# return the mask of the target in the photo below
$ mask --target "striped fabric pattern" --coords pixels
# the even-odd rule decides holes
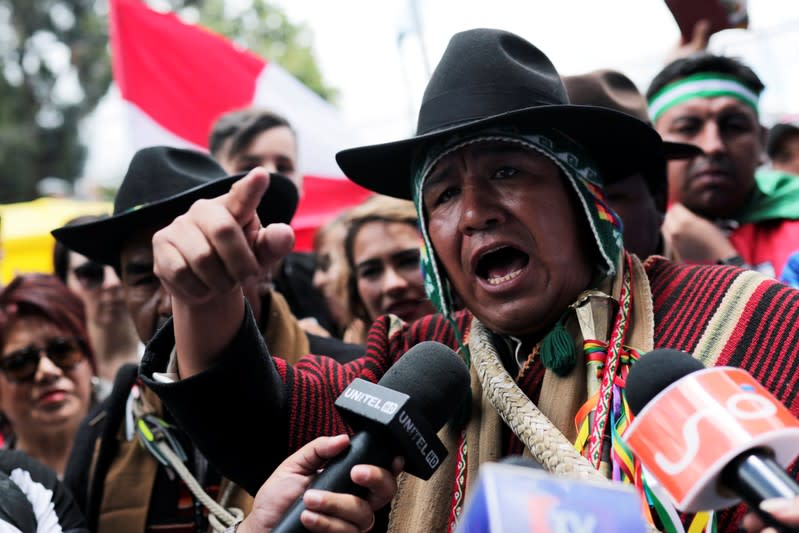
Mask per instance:
[[[707,345],[704,350],[716,365],[730,365],[744,368],[768,388],[799,417],[799,370],[799,292],[763,276],[731,267],[676,265],[656,256],[643,264],[650,280],[655,318],[654,346],[672,348],[694,353],[703,342]],[[432,315],[397,330],[388,316],[378,319],[370,331],[366,357],[343,365],[323,356],[309,356],[293,367],[278,359],[274,359],[288,392],[289,451],[295,450],[318,435],[348,431],[347,427],[332,404],[349,382],[358,377],[376,382],[394,362],[412,346],[423,340],[436,340],[457,350],[458,345],[451,325],[440,315]],[[519,374],[517,382],[533,401],[537,401],[544,373],[543,366],[534,364]],[[743,505],[718,514],[719,531],[736,531],[745,510]],[[502,455],[521,452],[521,443],[506,429]],[[456,315],[457,326],[466,333],[469,329],[471,314],[459,311]],[[738,312],[725,312],[737,301],[745,302]],[[795,477],[799,472],[795,464],[791,472]]]

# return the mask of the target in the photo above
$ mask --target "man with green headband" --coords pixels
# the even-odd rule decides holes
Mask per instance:
[[[673,61],[654,78],[647,93],[651,116],[655,127],[664,139],[695,144],[704,152],[694,158],[669,163],[669,199],[672,206],[664,222],[663,230],[681,259],[690,263],[727,263],[754,268],[772,277],[780,276],[791,253],[799,249],[799,184],[791,176],[779,171],[758,168],[765,160],[765,129],[759,124],[758,99],[764,85],[750,68],[732,58],[701,53]]]
[[[608,205],[603,185],[676,157],[694,155],[693,147],[664,143],[652,127],[631,115],[605,108],[571,105],[557,70],[539,49],[517,36],[500,30],[477,29],[454,35],[425,91],[414,138],[342,151],[336,160],[350,179],[374,191],[416,202],[423,237],[422,264],[427,293],[440,312],[407,325],[393,315],[377,318],[369,333],[366,356],[344,365],[325,357],[307,356],[293,366],[273,357],[259,335],[238,285],[290,249],[292,235],[287,227],[261,226],[253,208],[270,183],[261,175],[252,172],[226,194],[188,212],[154,237],[155,271],[172,295],[175,315],[151,342],[142,364],[142,375],[217,468],[249,490],[257,490],[277,459],[316,436],[349,430],[332,403],[356,376],[375,382],[411,347],[427,339],[451,346],[471,369],[471,396],[439,434],[450,452],[429,482],[401,474],[387,528],[397,532],[445,532],[454,528],[481,464],[511,454],[530,454],[552,472],[569,472],[585,478],[631,483],[641,479],[642,469],[619,437],[631,416],[623,399],[625,375],[641,354],[660,346],[689,351],[709,366],[731,364],[747,369],[799,415],[799,321],[783,319],[788,310],[799,309],[799,293],[755,272],[715,265],[684,266],[654,256],[643,263],[623,249],[621,221]],[[718,514],[718,530],[735,531],[744,510],[740,508]],[[651,520],[675,531],[674,514],[658,501]]]

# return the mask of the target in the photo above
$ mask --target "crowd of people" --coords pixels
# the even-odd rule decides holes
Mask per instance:
[[[624,403],[625,376],[641,355],[661,346],[689,352],[706,365],[744,368],[799,417],[799,173],[799,127],[788,123],[765,129],[757,100],[765,85],[750,67],[735,59],[698,50],[666,64],[643,94],[625,74],[607,69],[564,77],[537,46],[503,30],[476,29],[454,35],[424,92],[414,137],[341,151],[336,160],[348,178],[376,194],[318,228],[313,253],[295,252],[290,224],[303,189],[295,132],[283,117],[264,109],[234,110],[217,119],[209,138],[210,154],[162,145],[135,153],[115,198],[112,215],[81,217],[55,230],[54,272],[22,274],[0,290],[0,429],[4,454],[23,452],[52,470],[69,493],[59,500],[86,520],[69,527],[94,531],[270,531],[298,497],[306,503],[301,523],[312,531],[453,532],[478,478],[479,465],[511,455],[530,455],[553,473],[569,463],[642,492],[639,463],[618,456],[619,429],[633,420]],[[427,482],[402,472],[402,457],[389,466],[358,465],[350,472],[360,496],[305,489],[318,470],[347,447],[351,429],[334,403],[355,377],[376,383],[412,346],[430,339],[447,345],[467,364],[472,381],[467,401],[437,435],[450,453]],[[741,504],[713,515],[707,531],[761,530],[763,525]],[[762,508],[789,523],[799,515],[796,501],[767,501]],[[645,515],[653,527],[674,531],[673,514],[654,508]],[[687,530],[707,518],[685,514],[678,517]],[[29,518],[0,517],[18,528]]]

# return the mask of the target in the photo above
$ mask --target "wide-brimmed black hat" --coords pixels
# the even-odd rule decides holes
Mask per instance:
[[[106,219],[79,225],[61,227],[52,231],[52,235],[69,248],[98,262],[115,266],[119,263],[121,248],[134,232],[144,229],[158,229],[166,226],[178,216],[186,212],[196,200],[217,197],[229,191],[233,183],[247,174],[229,175],[207,154],[192,150],[159,146],[142,149],[134,155],[115,199],[113,215]],[[270,177],[270,184],[257,209],[262,225],[278,222],[289,223],[295,213],[298,201],[298,192],[295,185],[287,177],[272,173]]]
[[[627,114],[599,107],[572,105],[557,71],[548,58],[537,48],[517,35],[495,29],[475,29],[456,34],[449,43],[425,90],[418,119],[416,136],[406,140],[345,150],[336,154],[337,163],[351,180],[378,193],[406,199],[411,199],[411,162],[417,151],[449,134],[503,124],[524,128],[553,128],[559,130],[584,147],[589,155],[596,161],[607,180],[622,178],[650,165],[652,160],[696,155],[696,148],[679,144],[664,144],[657,132],[649,125]]]

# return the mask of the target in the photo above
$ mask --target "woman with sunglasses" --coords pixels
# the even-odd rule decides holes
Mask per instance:
[[[92,399],[92,377],[94,373],[94,357],[87,340],[84,311],[81,301],[54,276],[41,274],[28,274],[16,278],[0,292],[0,412],[10,426],[11,434],[4,446],[18,449],[37,459],[56,472],[59,476],[63,474],[79,423],[87,415]]]
[[[128,363],[138,363],[139,355],[142,348],[132,320],[125,302],[123,288],[119,278],[112,267],[95,262],[57,242],[54,249],[53,261],[55,273],[68,288],[82,300],[85,308],[88,337],[96,357],[97,365],[96,395],[98,400],[104,399],[110,392],[115,375],[121,366]],[[107,215],[80,216],[66,223],[67,226],[86,223],[107,218]]]

